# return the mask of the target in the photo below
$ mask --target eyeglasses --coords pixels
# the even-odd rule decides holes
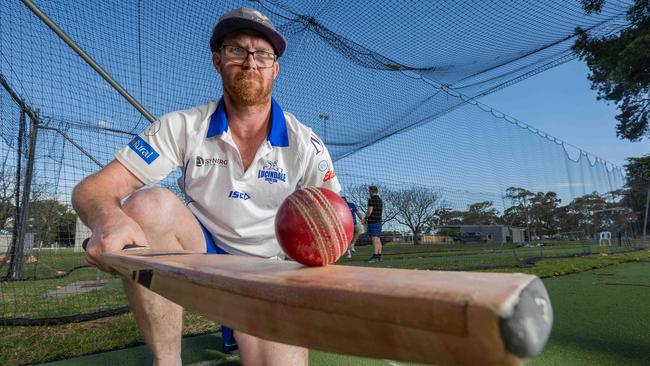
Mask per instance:
[[[277,59],[277,55],[273,53],[259,50],[255,51],[249,51],[245,48],[236,46],[228,45],[222,45],[219,50],[224,50],[226,57],[230,60],[239,61],[243,64],[249,55],[253,55],[255,62],[258,67],[265,68],[272,67]]]

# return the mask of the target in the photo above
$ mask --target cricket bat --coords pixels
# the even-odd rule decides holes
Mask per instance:
[[[234,329],[270,340],[324,351],[358,356],[443,365],[519,365],[540,353],[549,337],[553,320],[551,304],[543,283],[535,276],[523,274],[429,271],[344,266],[306,267],[294,262],[236,256],[200,254],[183,251],[163,252],[146,249],[132,249],[102,254],[102,260],[122,275],[190,310]]]

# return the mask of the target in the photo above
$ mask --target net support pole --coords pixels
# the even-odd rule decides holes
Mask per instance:
[[[648,184],[648,193],[646,194],[645,201],[645,215],[643,215],[643,244],[644,246],[647,238],[646,235],[646,229],[648,226],[648,207],[650,204],[650,184]]]
[[[22,176],[22,168],[21,164],[23,159],[23,142],[25,130],[26,118],[26,107],[24,102],[21,98],[20,108],[19,129],[17,148],[17,154],[16,175],[14,183],[14,223],[12,231],[12,239],[9,254],[9,258],[11,263],[8,276],[11,278],[14,272],[15,262],[14,258],[18,259],[16,252],[18,251],[19,241],[18,239],[20,227],[21,211],[21,203],[20,203]]]
[[[9,94],[16,104],[20,106],[22,112],[26,113],[30,118],[34,118],[35,116],[33,111],[30,106],[28,106],[25,102],[11,87],[8,82],[4,77],[2,73],[0,73],[0,84]]]
[[[157,119],[150,113],[116,81],[95,61],[70,37],[52,20],[39,8],[30,0],[21,0],[23,4],[27,7],[42,21],[54,32],[88,64],[106,81],[135,108],[142,114],[142,116],[152,123]]]
[[[39,128],[54,131],[63,137],[67,141],[75,147],[84,155],[101,168],[105,166],[95,158],[86,150],[82,146],[77,143],[64,132],[57,128],[52,127],[43,125],[39,125]]]
[[[25,239],[28,223],[28,210],[33,174],[36,146],[40,112],[36,108],[35,117],[31,119],[31,126],[29,140],[29,146],[24,185],[22,193],[22,202],[20,216],[18,236],[14,250],[14,256],[12,259],[12,269],[10,275],[10,279],[22,279],[22,274],[24,257]]]

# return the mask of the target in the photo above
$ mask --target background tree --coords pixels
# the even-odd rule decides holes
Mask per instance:
[[[576,229],[585,233],[588,238],[594,238],[596,233],[600,231],[603,227],[604,222],[604,218],[601,212],[608,206],[604,198],[596,192],[592,192],[592,193],[584,195],[575,199],[567,205],[566,209],[568,214],[573,216],[572,220],[577,223]]]
[[[44,199],[30,202],[28,212],[28,227],[27,231],[35,233],[35,242],[48,246],[57,243],[60,245],[70,245],[74,243],[74,237],[76,221],[77,216],[73,212],[71,208],[53,199]]]
[[[442,226],[457,225],[462,225],[466,212],[452,209],[447,207],[441,207],[439,210],[439,214],[437,220],[436,226],[438,227]],[[440,206],[446,206],[445,204]]]
[[[535,195],[534,193],[526,189],[518,187],[509,187],[506,191],[504,198],[511,201],[512,206],[504,210],[503,218],[503,222],[511,226],[524,227],[528,228],[530,223],[530,211],[532,199]]]
[[[15,166],[9,160],[11,154],[6,154],[0,162],[0,232],[9,233],[13,227],[15,212],[15,198],[17,180]],[[45,196],[49,184],[33,181],[31,187],[30,201],[37,200]]]
[[[628,191],[622,188],[607,193],[604,197],[606,201],[605,206],[605,210],[603,220],[605,221],[603,224],[604,228],[612,232],[612,235],[618,235],[618,231],[622,234],[624,233],[629,237],[633,237],[644,229],[638,230],[636,226],[640,217],[644,217],[637,212],[634,212],[631,207],[625,205]]]
[[[450,237],[451,238],[455,241],[459,239],[459,232],[453,229],[449,228],[442,228],[437,231],[437,235],[442,236]]]
[[[468,225],[496,225],[500,223],[499,213],[497,209],[493,207],[493,201],[482,201],[475,203],[469,205],[468,210],[464,215],[463,220],[463,224]]]
[[[575,31],[577,38],[572,50],[586,63],[590,70],[589,80],[592,84],[592,89],[597,91],[599,100],[603,99],[615,103],[620,112],[616,117],[618,121],[617,128],[617,134],[619,138],[635,141],[650,137],[650,132],[648,121],[650,114],[650,0],[635,0],[634,5],[627,11],[627,20],[631,23],[629,27],[616,34],[608,35],[598,38],[590,37],[587,31],[579,28]],[[606,1],[602,0],[582,0],[583,9],[589,14],[594,13],[600,13]]]
[[[367,203],[369,196],[368,189],[368,185],[362,184],[355,185],[349,185],[345,187],[341,193],[341,195],[347,197],[348,201],[354,203],[358,208],[361,211],[362,215],[365,215],[367,208]]]
[[[384,202],[388,202],[395,214],[394,218],[398,223],[408,227],[413,234],[415,244],[421,244],[421,234],[430,233],[438,219],[442,206],[441,196],[428,188],[420,187],[413,187],[404,190],[388,192],[384,197]]]
[[[13,223],[11,219],[14,215],[15,209],[15,184],[16,177],[15,168],[11,167],[8,163],[9,154],[8,153],[0,163],[0,231],[8,231]]]
[[[353,184],[345,187],[341,194],[343,196],[347,197],[348,201],[356,204],[359,210],[365,215],[367,208],[368,200],[370,196],[368,191],[369,185],[363,184]],[[382,197],[383,206],[382,219],[384,223],[389,223],[394,220],[397,213],[391,202],[390,198],[392,191],[386,186],[375,184],[374,185],[378,187],[380,199]]]
[[[59,216],[56,221],[55,238],[55,242],[62,246],[74,246],[75,242],[75,234],[77,220],[77,216],[75,212],[68,208],[68,211]]]
[[[570,205],[560,206],[556,211],[556,217],[558,228],[558,234],[560,234],[560,238],[575,240],[584,238],[585,233],[579,229],[579,218],[571,210]]]
[[[535,193],[524,188],[518,187],[509,187],[506,191],[504,198],[510,200],[512,205],[505,210],[501,219],[503,223],[511,226],[522,227],[526,227],[530,236],[549,235],[556,234],[560,228],[558,216],[562,213],[559,206],[561,201],[555,192],[539,192]]]
[[[556,193],[551,191],[552,192],[538,192],[531,198],[530,215],[532,227],[532,235],[536,236],[543,235],[552,235],[557,233],[559,227],[557,217],[559,205],[561,202]]]
[[[626,175],[626,181],[624,197],[621,200],[621,206],[630,208],[632,214],[636,216],[636,223],[637,232],[642,232],[644,221],[646,197],[650,186],[650,156],[632,157],[627,159],[628,163],[625,165]]]

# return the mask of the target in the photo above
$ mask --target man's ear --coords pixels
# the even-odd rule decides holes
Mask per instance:
[[[274,80],[276,79],[279,72],[279,63],[276,61],[274,65],[274,74],[273,78]]]
[[[212,55],[212,61],[213,65],[220,75],[222,71],[221,68],[221,56],[219,52],[213,52]]]

